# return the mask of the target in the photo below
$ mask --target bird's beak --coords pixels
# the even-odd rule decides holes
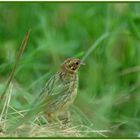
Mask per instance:
[[[85,63],[81,61],[80,64],[81,65],[85,65]]]

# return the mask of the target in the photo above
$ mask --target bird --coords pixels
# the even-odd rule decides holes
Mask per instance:
[[[37,115],[42,114],[45,116],[48,123],[51,123],[57,120],[58,121],[66,123],[70,121],[70,114],[69,109],[70,107],[73,103],[77,95],[78,86],[79,84],[78,70],[82,64],[83,66],[84,64],[84,62],[77,58],[67,58],[60,66],[58,70],[46,83],[44,87],[32,103],[29,110],[21,120],[10,128],[9,131],[14,129],[18,127],[23,123],[32,118],[35,118]]]
[[[78,70],[82,64],[83,66],[84,64],[80,59],[76,58],[67,58],[61,65],[59,69],[48,81],[37,99],[39,110],[42,110],[43,114],[45,114],[46,118],[48,122],[52,122],[52,120],[63,120],[64,122],[68,122],[70,118],[69,108],[73,103],[77,95],[78,85],[79,85]]]

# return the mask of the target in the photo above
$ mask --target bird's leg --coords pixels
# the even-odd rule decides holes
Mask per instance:
[[[53,114],[51,113],[47,113],[46,116],[45,116],[48,122],[48,123],[52,123],[53,119]]]
[[[47,113],[46,118],[49,124],[53,124],[57,122],[60,124],[61,123],[57,115],[58,114],[51,113]]]
[[[70,125],[70,112],[68,110],[63,112],[58,116],[59,118],[59,119],[61,122],[62,127],[65,126],[65,127]]]

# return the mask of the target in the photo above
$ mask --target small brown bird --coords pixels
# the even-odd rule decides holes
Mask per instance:
[[[62,63],[58,71],[55,75],[50,78],[42,91],[34,101],[31,105],[29,110],[22,119],[23,120],[17,121],[18,120],[15,121],[16,123],[7,129],[11,132],[17,128],[24,123],[25,123],[36,116],[37,114],[42,113],[46,115],[47,119],[48,122],[52,122],[54,120],[61,120],[63,124],[67,123],[69,120],[69,109],[70,105],[74,102],[75,99],[77,94],[78,84],[78,77],[77,70],[79,69],[80,65],[85,64],[79,60],[81,59],[73,58],[68,58]]]
[[[75,99],[77,94],[78,84],[78,76],[77,71],[81,64],[85,64],[79,60],[81,59],[73,58],[68,58],[61,64],[60,68],[56,74],[46,83],[45,87],[37,99],[39,102],[38,104],[43,112],[44,113],[46,114],[47,118],[48,121],[50,122],[54,119],[58,118],[65,121],[68,121],[69,117],[69,113],[68,112],[69,106],[73,103]]]

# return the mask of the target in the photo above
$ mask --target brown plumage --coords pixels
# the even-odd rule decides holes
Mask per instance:
[[[61,64],[60,68],[56,74],[46,83],[45,87],[39,96],[38,101],[39,99],[39,104],[38,104],[43,112],[45,113],[49,122],[54,118],[56,119],[56,117],[61,116],[62,119],[64,115],[66,119],[68,119],[68,115],[66,115],[70,105],[74,102],[75,99],[77,94],[78,84],[78,76],[77,71],[81,64],[83,64],[79,59],[75,58],[68,58]]]

